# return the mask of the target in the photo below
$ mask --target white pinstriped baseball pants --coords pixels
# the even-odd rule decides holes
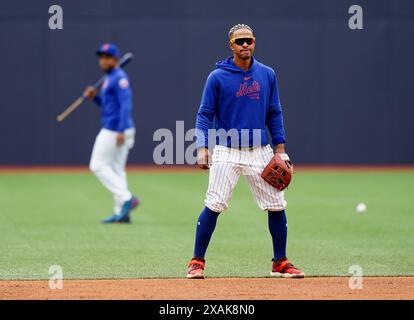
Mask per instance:
[[[258,205],[262,210],[279,211],[284,210],[286,206],[286,202],[284,198],[284,191],[280,192],[261,178],[261,173],[273,156],[273,151],[270,145],[256,147],[251,150],[248,148],[235,149],[219,145],[216,145],[213,151],[209,175],[209,183],[204,204],[213,211],[217,212],[221,212],[228,208],[228,202],[241,175],[245,175]]]

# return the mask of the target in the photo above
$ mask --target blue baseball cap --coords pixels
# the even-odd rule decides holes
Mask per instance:
[[[109,43],[103,43],[99,48],[96,53],[98,56],[104,54],[105,54],[118,58],[119,56],[119,50],[117,46],[113,44]]]

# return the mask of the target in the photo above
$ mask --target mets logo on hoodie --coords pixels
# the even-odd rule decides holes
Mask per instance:
[[[258,81],[254,81],[249,84],[248,82],[244,82],[240,84],[239,89],[236,93],[236,96],[239,97],[246,96],[250,98],[251,99],[256,99],[254,100],[260,99],[260,85]],[[247,78],[250,79],[251,77]]]

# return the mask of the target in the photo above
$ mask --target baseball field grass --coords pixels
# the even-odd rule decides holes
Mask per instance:
[[[192,255],[196,220],[203,207],[203,201],[208,179],[207,171],[135,171],[129,173],[129,183],[132,190],[140,197],[142,204],[132,215],[133,223],[129,225],[103,225],[98,222],[111,213],[112,200],[110,195],[89,172],[50,172],[0,173],[0,279],[49,279],[49,266],[56,265],[62,266],[64,279],[159,278],[180,278],[185,276],[187,263]],[[288,223],[288,257],[309,276],[349,276],[349,266],[359,265],[366,276],[385,275],[414,275],[414,193],[414,171],[365,170],[351,171],[298,171],[291,186],[286,192]],[[207,277],[267,277],[271,268],[272,248],[267,226],[267,214],[258,209],[246,181],[242,177],[235,191],[228,210],[221,215],[207,255]],[[368,206],[365,213],[356,213],[355,206],[362,202]]]

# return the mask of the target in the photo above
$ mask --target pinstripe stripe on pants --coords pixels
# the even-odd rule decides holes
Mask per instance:
[[[237,149],[218,145],[213,149],[212,164],[210,168],[208,189],[206,195],[205,203],[208,208],[216,212],[221,212],[228,208],[228,203],[232,195],[234,189],[241,175],[245,175],[258,205],[262,210],[279,211],[284,210],[286,206],[286,202],[284,198],[284,193],[277,190],[262,179],[260,175],[265,167],[273,156],[273,151],[270,145],[255,147],[252,151],[248,148]]]

